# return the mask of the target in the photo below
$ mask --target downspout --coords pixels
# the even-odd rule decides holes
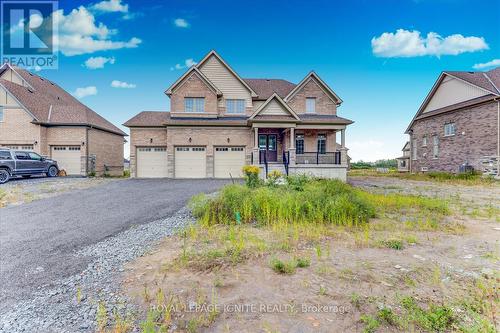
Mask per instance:
[[[498,98],[494,99],[497,101],[497,173],[496,177],[499,178],[500,178],[500,99]]]
[[[88,133],[89,129],[87,126],[86,131],[86,142],[85,147],[86,145],[85,152],[85,156],[86,154],[85,161],[85,174],[87,177],[89,173],[88,170],[88,162],[89,158],[88,154],[89,150]]]

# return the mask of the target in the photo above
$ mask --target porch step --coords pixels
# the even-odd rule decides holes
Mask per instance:
[[[280,172],[284,175],[287,173],[283,164],[268,164],[268,174],[273,171],[276,170]],[[265,179],[265,167],[266,166],[262,165],[260,167],[261,172],[260,173],[260,177],[263,179]]]

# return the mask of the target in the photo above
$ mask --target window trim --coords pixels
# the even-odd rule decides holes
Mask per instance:
[[[300,155],[304,154],[305,148],[305,137],[303,133],[296,133],[295,136],[295,148],[296,154]],[[299,140],[302,141],[302,150],[300,153],[298,147],[299,146],[297,143]]]
[[[246,104],[246,100],[244,99],[226,99],[226,113],[228,114],[232,114],[241,115],[247,113],[245,112]],[[236,112],[230,112],[229,104],[231,104],[233,110],[236,110]],[[239,105],[240,102],[242,107],[240,111],[236,106]]]
[[[0,123],[4,122],[5,112],[5,107],[2,105],[0,105]]]
[[[427,145],[427,135],[424,135],[422,138],[422,147],[427,147],[428,143]]]
[[[444,124],[444,137],[448,137],[455,136],[456,134],[456,127],[455,122],[449,122]],[[450,134],[449,132],[447,135],[447,128],[450,128],[452,125],[453,131],[454,132]]]
[[[194,113],[198,114],[206,112],[205,111],[205,97],[184,97],[184,112],[187,113]],[[202,101],[201,106],[201,111],[197,111],[197,107],[200,100]],[[191,109],[189,112],[188,109],[188,101],[191,101]]]
[[[317,136],[317,146],[316,148],[318,153],[321,154],[326,154],[327,150],[327,137],[326,133],[318,133]],[[324,152],[320,152],[320,148],[319,145],[320,141],[325,141],[324,142]],[[324,137],[325,138],[320,140],[320,137]]]
[[[411,150],[411,159],[415,161],[416,160],[418,159],[418,152],[417,147],[418,143],[416,139],[417,138],[413,138],[411,142],[412,143]]]
[[[306,97],[306,108],[305,113],[310,114],[315,114],[316,112],[316,97]],[[313,110],[311,111],[309,111],[308,106],[308,101],[313,101],[312,107],[313,105]]]
[[[433,142],[433,159],[438,159],[439,157],[439,137],[438,135],[434,135],[432,136]]]

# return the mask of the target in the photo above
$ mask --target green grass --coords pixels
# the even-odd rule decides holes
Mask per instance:
[[[396,250],[401,250],[404,248],[403,241],[402,241],[398,239],[387,239],[389,240],[382,241],[382,243],[385,247]]]

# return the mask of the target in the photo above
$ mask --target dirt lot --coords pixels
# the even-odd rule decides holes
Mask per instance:
[[[337,227],[297,231],[296,239],[279,237],[277,231],[249,226],[230,230],[219,228],[206,230],[190,229],[186,234],[167,239],[154,251],[129,265],[124,273],[123,289],[143,310],[142,327],[157,328],[161,327],[180,332],[352,332],[446,331],[493,332],[499,329],[498,310],[500,215],[500,187],[496,184],[488,186],[466,186],[379,177],[351,178],[351,184],[375,193],[395,193],[444,198],[451,211],[434,224],[434,218],[410,211],[386,214],[373,219],[366,228],[356,229]],[[184,262],[179,259],[187,256],[186,251],[202,247],[215,237],[254,244],[252,254],[237,262],[224,261],[223,255],[208,251],[202,259],[196,257]],[[286,265],[280,273],[276,268],[275,259],[280,259]],[[295,265],[287,271],[287,264],[293,261]],[[420,223],[410,223],[417,215]]]
[[[13,179],[9,182],[0,186],[0,208],[8,206],[17,205],[41,199],[55,196],[72,190],[83,189],[105,184],[118,179],[110,178],[94,178],[72,177],[60,177],[54,178],[38,177],[27,179]]]

